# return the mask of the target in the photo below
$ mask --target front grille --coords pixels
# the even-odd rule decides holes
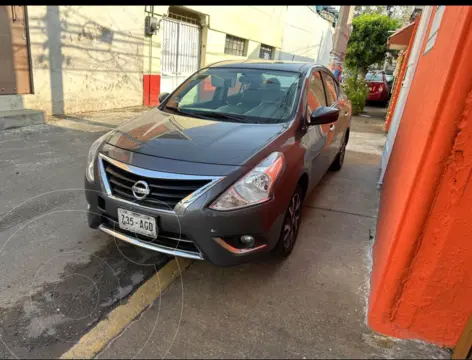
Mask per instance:
[[[177,203],[192,193],[209,183],[212,180],[165,179],[144,177],[122,169],[114,165],[103,159],[103,164],[111,191],[114,196],[142,205],[154,208],[162,209],[166,210],[173,209]],[[143,180],[147,182],[150,188],[150,194],[143,200],[138,200],[133,196],[132,187],[138,180]]]
[[[200,252],[193,241],[188,237],[186,235],[169,232],[164,231],[160,229],[158,233],[158,237],[155,239],[126,230],[120,228],[118,224],[117,220],[107,216],[102,216],[101,223],[106,225],[112,229],[116,230],[123,234],[133,237],[139,240],[158,245],[166,247],[170,249],[177,250],[181,250],[194,253],[196,254],[200,254]]]

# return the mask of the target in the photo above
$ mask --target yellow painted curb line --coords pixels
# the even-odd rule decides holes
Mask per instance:
[[[176,278],[180,276],[180,272],[187,268],[192,262],[192,260],[181,258],[174,258],[162,268],[152,277],[148,280],[140,287],[136,291],[128,300],[126,304],[121,305],[114,309],[106,318],[101,321],[87,333],[69,350],[61,356],[61,359],[93,358],[97,354],[128,325],[133,320],[153,302]]]

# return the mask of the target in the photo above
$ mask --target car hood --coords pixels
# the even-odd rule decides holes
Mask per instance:
[[[263,147],[269,143],[285,130],[287,124],[244,124],[225,121],[215,121],[170,114],[163,112],[158,109],[154,109],[118,126],[111,134],[105,142],[120,148],[148,155],[171,159],[212,164],[227,165],[242,165]]]

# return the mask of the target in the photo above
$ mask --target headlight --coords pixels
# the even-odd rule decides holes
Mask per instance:
[[[274,184],[283,172],[285,166],[285,162],[283,154],[279,152],[274,152],[266,158],[248,173],[229,188],[214,202],[210,206],[211,209],[223,211],[237,209],[265,202],[271,199]]]
[[[94,182],[94,165],[97,155],[98,149],[101,144],[103,141],[111,132],[108,132],[96,140],[91,146],[88,153],[86,171],[86,176],[89,182]]]

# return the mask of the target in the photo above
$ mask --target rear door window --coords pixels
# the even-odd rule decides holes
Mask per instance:
[[[313,111],[315,111],[318,107],[322,106],[326,106],[326,101],[323,84],[321,77],[320,71],[316,71],[311,74],[309,81],[309,86],[307,92],[307,117],[309,117]]]
[[[319,71],[311,73],[309,85],[308,97],[311,101],[313,106],[312,110],[314,111],[317,107],[322,106],[326,106],[326,101],[322,79]]]
[[[323,73],[323,79],[324,81],[327,100],[327,106],[330,106],[334,104],[338,101],[338,97],[339,91],[338,86],[334,80],[329,74],[325,73]]]

